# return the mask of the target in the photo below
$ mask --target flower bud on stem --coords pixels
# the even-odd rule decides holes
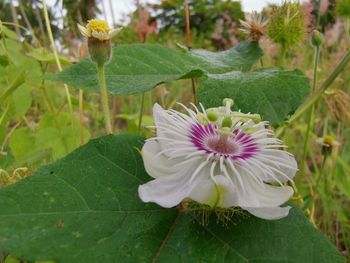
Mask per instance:
[[[98,76],[101,93],[102,104],[105,122],[106,130],[108,134],[112,134],[112,129],[110,115],[109,110],[108,95],[105,81],[104,66],[110,60],[111,56],[111,50],[110,39],[119,32],[122,28],[110,29],[106,21],[99,19],[93,19],[88,21],[87,25],[85,27],[79,24],[77,25],[79,30],[83,36],[87,38],[88,42],[88,47],[91,60],[96,63],[98,72]]]

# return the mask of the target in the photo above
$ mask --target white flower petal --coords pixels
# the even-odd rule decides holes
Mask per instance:
[[[159,140],[162,150],[171,149],[175,147],[179,147],[184,145],[177,145],[177,143],[180,144],[186,143],[189,139],[188,132],[191,126],[189,122],[183,121],[180,123],[177,121],[166,111],[158,104],[156,103],[153,108],[154,121],[156,125],[157,129],[157,136],[161,139]],[[170,157],[173,157],[169,153],[165,152],[164,154]],[[166,138],[163,140],[160,138]],[[192,144],[189,145],[192,146]]]
[[[189,196],[193,200],[199,203],[206,204],[212,207],[217,207],[228,208],[236,205],[237,203],[235,192],[235,187],[230,180],[226,177],[222,175],[217,175],[210,179],[210,165],[207,165],[197,176],[197,180],[193,183],[193,188]]]
[[[285,151],[280,150],[277,154],[274,154],[282,160],[284,160],[285,161],[280,161],[283,163],[293,168],[293,169],[283,166],[279,165],[280,168],[282,172],[284,172],[290,179],[291,180],[293,179],[298,169],[298,166],[296,161],[295,158]]]
[[[110,39],[109,38],[109,33],[103,32],[92,31],[92,37],[93,37],[100,40],[101,41]]]
[[[154,178],[157,178],[163,176],[167,176],[176,173],[181,167],[174,166],[185,159],[178,159],[180,158],[171,159],[167,158],[164,154],[157,155],[161,150],[159,142],[155,141],[147,141],[144,145],[142,149],[142,155],[144,163],[145,168],[148,174]]]
[[[288,152],[281,150],[270,150],[268,151],[263,153],[263,160],[267,165],[271,166],[276,169],[285,174],[285,176],[282,175],[274,170],[273,171],[275,176],[279,181],[283,183],[294,178],[295,175],[298,170],[298,166],[296,161],[294,157],[289,154]],[[262,177],[265,182],[275,182],[277,181],[270,177],[264,177],[264,175],[261,175],[261,179]]]
[[[241,207],[248,207],[252,208],[261,207],[276,207],[286,202],[293,194],[293,189],[288,186],[274,186],[263,183],[260,183],[253,179],[251,175],[239,167],[238,168],[243,184],[243,187],[237,187],[237,199],[238,197],[237,205]],[[238,180],[235,176],[231,176],[235,183],[235,185],[239,185]]]
[[[140,198],[145,202],[154,202],[164,207],[173,207],[179,204],[184,198],[188,197],[196,181],[196,179],[193,184],[189,183],[190,178],[193,173],[198,165],[198,161],[193,161],[180,166],[174,173],[161,176],[147,183],[140,186],[138,190]]]
[[[212,207],[213,207],[217,204],[218,198],[218,192],[212,179],[208,178],[200,178],[202,179],[198,179],[191,192],[189,195],[190,198],[195,201],[202,204],[206,204]],[[209,175],[209,168],[210,170],[209,166],[206,170]]]
[[[109,37],[112,38],[120,32],[123,28],[124,27],[120,27],[118,28],[112,29],[109,34]]]
[[[275,207],[257,208],[253,208],[241,207],[246,210],[253,215],[260,218],[268,220],[275,220],[283,218],[287,216],[288,216],[290,208],[292,207],[288,206],[286,207]]]
[[[187,173],[179,173],[177,174],[173,174],[168,176],[160,177],[145,184],[139,186],[138,191],[140,197],[143,202],[154,202],[158,204],[163,207],[169,208],[178,205],[184,198],[188,197],[192,186],[188,182],[188,177],[189,177]]]
[[[82,35],[87,38],[90,37],[88,30],[83,26],[79,24],[77,24],[79,30]]]
[[[230,182],[228,178],[222,175],[219,175],[214,177],[216,183],[216,187],[218,192],[218,196],[219,200],[218,201],[217,206],[223,208],[227,208],[232,207],[237,205],[237,187]]]

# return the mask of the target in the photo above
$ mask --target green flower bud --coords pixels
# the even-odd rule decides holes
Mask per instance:
[[[322,34],[317,30],[313,30],[311,37],[311,44],[316,47],[317,47],[321,46],[324,42],[324,38]]]

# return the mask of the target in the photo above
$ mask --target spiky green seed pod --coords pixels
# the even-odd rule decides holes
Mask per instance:
[[[283,2],[281,6],[273,6],[271,12],[270,17],[270,21],[267,33],[269,38],[274,42],[280,44],[282,48],[287,49],[291,48],[295,46],[303,40],[304,36],[305,27],[304,22],[304,15],[303,10],[299,2],[293,2],[288,0]]]
[[[338,15],[344,18],[349,19],[350,19],[350,1],[348,0],[341,0],[337,3],[336,7],[336,11]]]

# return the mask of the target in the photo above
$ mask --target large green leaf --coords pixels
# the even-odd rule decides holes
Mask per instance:
[[[217,224],[214,217],[208,225],[203,226],[199,215],[192,212],[180,212],[176,209],[164,209],[152,204],[144,204],[138,199],[137,187],[150,179],[144,170],[141,157],[137,149],[142,148],[143,141],[140,137],[122,136],[115,137],[111,135],[94,140],[57,162],[42,168],[35,174],[16,184],[0,189],[0,250],[8,252],[15,256],[31,260],[48,259],[63,263],[130,262],[240,262],[268,263],[275,262],[302,263],[339,263],[344,261],[333,245],[309,223],[300,210],[294,207],[287,218],[275,221],[266,221],[252,217],[237,219],[236,223],[225,227]]]
[[[263,55],[263,51],[259,46],[257,42],[253,42],[245,41],[246,42],[241,42],[234,48],[229,49],[225,51],[219,52],[213,52],[202,49],[197,49],[191,50],[190,54],[194,57],[196,57],[202,60],[201,68],[205,69],[209,73],[223,73],[228,72],[234,70],[238,70],[245,71],[249,70],[256,61]]]
[[[28,157],[28,155],[32,154],[31,149],[33,149],[35,145],[35,139],[32,131],[27,127],[22,127],[13,131],[13,132],[9,140],[9,146],[11,150],[12,154],[15,158],[17,160],[19,160]]]
[[[207,107],[215,107],[221,104],[224,98],[232,98],[235,102],[235,108],[245,112],[257,113],[261,115],[264,120],[268,120],[272,124],[280,124],[288,115],[293,113],[304,100],[309,91],[309,83],[307,78],[303,73],[298,70],[288,70],[280,68],[268,68],[250,72],[239,72],[237,71],[224,74],[212,74],[200,82],[199,93],[198,91],[199,100]]]
[[[111,61],[106,66],[106,80],[108,91],[113,94],[129,94],[143,92],[151,89],[161,83],[182,78],[186,78],[199,77],[206,73],[220,73],[235,70],[248,69],[261,57],[262,52],[258,44],[254,42],[244,42],[236,47],[224,52],[215,53],[196,50],[190,52],[168,48],[160,45],[144,44],[121,45],[113,48],[113,53]],[[50,76],[49,79],[59,81],[85,90],[98,92],[99,90],[96,66],[89,60],[85,60],[66,69],[62,72],[55,75]]]

